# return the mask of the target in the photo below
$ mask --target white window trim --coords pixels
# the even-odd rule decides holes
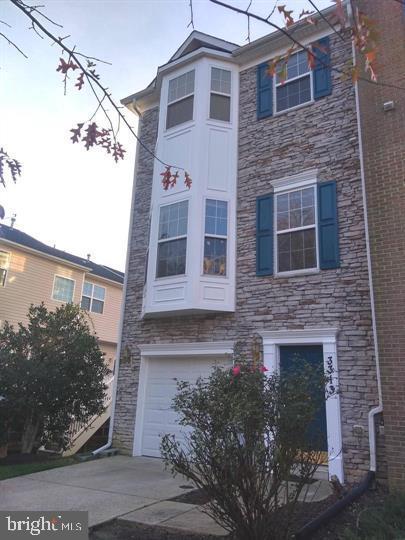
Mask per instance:
[[[178,343],[140,344],[139,346],[141,357],[138,388],[133,445],[133,456],[142,456],[142,451],[145,402],[147,385],[149,360],[155,358],[161,358],[169,361],[174,357],[188,358],[192,357],[196,360],[200,357],[212,357],[213,359],[221,359],[228,358],[233,354],[234,346],[234,341],[222,341],[218,342]]]
[[[7,254],[8,258],[7,257],[7,262],[5,267],[1,267],[1,269],[6,271],[5,273],[4,280],[4,284],[1,284],[0,282],[0,287],[3,288],[5,288],[7,283],[7,279],[10,267],[11,256],[11,252],[7,251],[3,249],[0,249],[1,252]]]
[[[314,178],[314,171],[312,170],[300,174],[269,182],[274,186],[274,201],[273,224],[274,246],[273,250],[274,268],[274,276],[285,277],[307,274],[312,274],[320,272],[319,259],[318,232],[318,213],[317,183],[316,172]],[[278,235],[285,233],[315,228],[316,267],[284,271],[278,271]],[[277,195],[301,190],[312,186],[314,190],[314,210],[315,220],[314,225],[303,226],[298,228],[286,229],[279,232],[277,228]]]
[[[204,198],[204,206],[203,229],[202,256],[202,262],[201,277],[210,279],[211,278],[229,279],[228,265],[229,261],[229,241],[230,219],[230,201],[226,199],[215,198],[212,196],[208,196]],[[224,275],[216,274],[212,274],[204,273],[204,264],[205,242],[206,237],[222,239],[226,239],[226,272]],[[213,200],[227,203],[227,235],[225,236],[221,235],[209,234],[205,232],[205,228],[206,210],[207,200]]]
[[[70,277],[65,276],[60,274],[55,274],[54,276],[52,290],[51,299],[56,302],[58,302],[62,304],[73,303],[74,301],[76,285],[76,280]],[[64,301],[66,300],[61,300],[54,298],[54,294],[55,282],[57,277],[69,280],[73,282],[73,286],[72,299],[70,302]]]
[[[338,333],[338,328],[309,328],[301,330],[291,330],[263,331],[259,332],[263,340],[263,362],[268,371],[268,376],[280,372],[280,359],[279,348],[283,345],[322,345],[323,349],[324,369],[327,374],[330,363],[333,369],[332,382],[335,388],[339,388],[339,379],[336,337]],[[326,400],[327,433],[328,447],[328,468],[329,480],[334,474],[344,484],[344,474],[340,394],[336,394]]]
[[[190,198],[183,198],[178,200],[169,202],[165,202],[158,206],[158,217],[157,230],[156,253],[156,265],[154,273],[154,278],[156,281],[169,279],[183,277],[187,275],[187,269],[188,259],[187,255],[188,247],[188,240],[190,223],[189,222]],[[167,276],[157,276],[158,264],[158,254],[159,244],[176,240],[182,239],[186,238],[186,251],[185,272],[182,274],[178,274]],[[159,239],[160,220],[161,208],[167,206],[169,206],[180,203],[188,200],[187,215],[187,234],[169,238],[165,239]]]
[[[277,77],[275,72],[273,78],[273,109],[274,113],[273,116],[278,115],[297,109],[314,102],[313,73],[313,69],[309,69],[309,71],[304,74],[293,77],[290,79],[286,79],[284,83],[277,83]],[[309,100],[294,106],[283,109],[279,111],[277,109],[277,88],[285,85],[308,76],[309,74],[310,80],[310,87],[311,97]],[[302,49],[293,53],[298,54]],[[283,59],[280,60],[283,61]]]
[[[107,292],[107,288],[102,285],[90,281],[86,279],[83,279],[81,294],[80,302],[80,306],[81,306],[82,299],[84,295],[86,298],[90,298],[90,308],[88,311],[89,313],[93,313],[97,315],[103,315],[106,302]],[[93,297],[94,285],[104,289],[104,300],[102,300],[103,304],[103,313],[93,312],[91,309]],[[93,287],[92,292],[92,296],[90,297],[87,295],[83,294],[85,282],[91,284]],[[96,300],[101,301],[100,299],[94,298]]]

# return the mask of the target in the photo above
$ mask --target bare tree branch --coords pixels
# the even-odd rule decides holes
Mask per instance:
[[[12,28],[11,25],[6,22],[2,20],[0,20],[0,23],[3,24],[9,28]]]
[[[330,22],[319,9],[313,1],[314,0],[308,0],[310,4],[311,4],[318,14],[326,23],[340,39],[341,39],[344,43],[345,39],[339,31],[337,31],[334,25],[330,23]]]
[[[12,41],[4,34],[2,33],[0,33],[0,36],[4,38],[8,43],[8,44],[12,46],[22,55],[27,59],[28,59],[28,56]]]

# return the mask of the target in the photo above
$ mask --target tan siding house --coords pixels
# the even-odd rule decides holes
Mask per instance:
[[[113,372],[117,348],[118,330],[124,276],[121,272],[51,247],[12,227],[0,224],[0,326],[6,321],[13,325],[26,322],[28,310],[31,304],[38,305],[43,302],[50,311],[67,302],[79,304],[86,310],[90,325],[99,339],[99,343],[109,367]],[[75,448],[75,452],[95,430],[109,415],[108,411],[94,422],[93,429],[81,434]],[[112,386],[112,380],[108,386]]]

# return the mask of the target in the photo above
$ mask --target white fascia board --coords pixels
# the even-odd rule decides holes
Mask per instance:
[[[212,356],[221,356],[233,354],[234,346],[234,341],[220,341],[216,342],[179,343],[140,344],[139,346],[141,356],[148,357],[162,357],[185,356],[203,356],[207,355]]]
[[[316,169],[311,169],[297,174],[270,181],[275,193],[289,189],[299,188],[314,184],[317,182],[318,170]]]

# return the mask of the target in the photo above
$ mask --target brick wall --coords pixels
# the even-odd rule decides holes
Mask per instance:
[[[250,68],[240,74],[240,110],[238,183],[236,313],[140,320],[145,260],[148,241],[148,220],[151,192],[152,164],[150,157],[143,149],[139,149],[135,210],[130,257],[123,340],[123,356],[119,375],[114,440],[114,444],[127,452],[132,451],[140,357],[138,347],[139,343],[212,341],[228,339],[243,342],[245,352],[249,353],[253,337],[259,330],[297,329],[309,327],[336,327],[340,329],[337,346],[342,408],[345,471],[349,480],[359,479],[369,467],[367,421],[368,411],[377,403],[376,380],[367,267],[354,92],[352,84],[334,75],[332,95],[294,111],[258,121],[256,117],[256,68]],[[323,271],[316,274],[292,277],[257,277],[255,271],[255,201],[257,196],[271,191],[270,180],[313,168],[318,168],[321,180],[337,180],[341,268]],[[146,113],[142,121],[141,135],[148,146],[154,147],[157,127],[157,109]],[[331,37],[332,63],[342,65],[351,55],[351,46]],[[363,426],[363,437],[353,434],[353,425]]]
[[[389,483],[392,488],[405,488],[405,8],[398,3],[367,0],[358,3],[377,22],[380,35],[378,50],[379,68],[378,72],[379,82],[400,86],[403,90],[381,86],[373,86],[360,80],[359,85],[367,199],[377,327],[383,398],[386,450]],[[384,112],[383,103],[394,100],[395,110]]]

